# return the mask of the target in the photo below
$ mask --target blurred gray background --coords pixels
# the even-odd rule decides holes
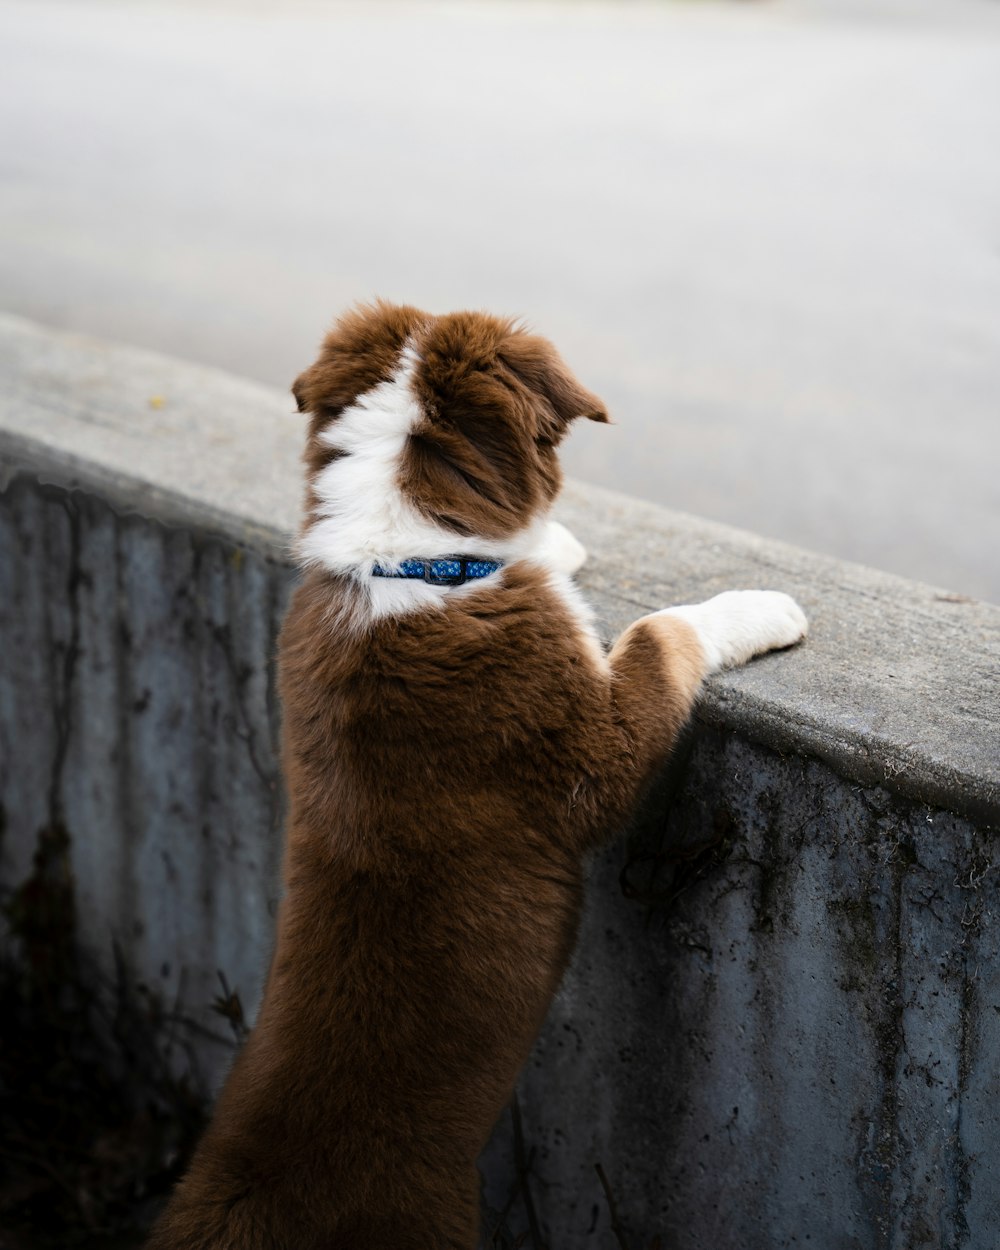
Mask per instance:
[[[575,431],[564,460],[574,476],[851,559],[1000,602],[1000,4],[995,0],[682,0],[300,3],[0,0],[0,306],[48,324],[145,345],[288,387],[339,309],[376,294],[440,312],[468,305],[521,316],[556,342],[584,382],[607,398],[618,424]]]

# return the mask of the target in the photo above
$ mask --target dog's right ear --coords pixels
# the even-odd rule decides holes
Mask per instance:
[[[499,348],[498,356],[535,395],[537,402],[537,436],[540,442],[556,444],[561,441],[571,421],[582,417],[602,424],[610,421],[605,404],[593,393],[581,386],[553,346],[543,338],[516,329]]]

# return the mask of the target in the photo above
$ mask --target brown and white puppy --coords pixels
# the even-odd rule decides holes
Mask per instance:
[[[282,903],[276,949],[257,1025],[236,1062],[194,1161],[148,1244],[155,1250],[472,1250],[477,1239],[478,1155],[507,1100],[571,953],[580,907],[584,857],[625,824],[642,789],[665,759],[707,673],[803,637],[806,618],[787,595],[743,591],[641,618],[605,657],[570,578],[583,549],[546,516],[561,484],[555,449],[574,417],[608,420],[601,401],[578,385],[551,346],[508,322],[473,312],[439,317],[380,303],[345,315],[293,390],[308,414],[307,515],[298,545],[304,571],[279,640],[285,775],[290,805]],[[503,562],[492,574],[456,587],[375,575],[407,562],[455,555]]]

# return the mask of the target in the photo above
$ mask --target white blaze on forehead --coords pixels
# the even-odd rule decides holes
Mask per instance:
[[[318,435],[319,442],[340,453],[312,481],[317,500],[317,516],[301,538],[297,552],[304,564],[318,564],[335,572],[369,571],[373,563],[390,564],[417,554],[436,555],[441,543],[442,529],[422,517],[399,488],[401,463],[407,440],[424,415],[411,383],[420,359],[410,345],[404,347],[394,376],[360,396]],[[447,541],[452,548],[456,540],[454,534]]]

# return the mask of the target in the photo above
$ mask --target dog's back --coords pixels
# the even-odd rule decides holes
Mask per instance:
[[[605,419],[599,401],[578,387],[550,347],[504,322],[471,313],[445,319],[379,305],[342,321],[295,390],[311,416],[306,526],[299,546],[306,568],[279,643],[285,774],[290,806],[278,942],[258,1023],[237,1061],[197,1155],[150,1244],[156,1250],[396,1250],[475,1247],[479,1185],[474,1163],[510,1093],[571,952],[578,916],[584,853],[620,826],[686,718],[707,663],[698,623],[670,615],[643,618],[605,659],[560,562],[571,549],[544,517],[561,481],[554,449],[573,415]],[[460,575],[442,580],[432,562],[450,556]]]

